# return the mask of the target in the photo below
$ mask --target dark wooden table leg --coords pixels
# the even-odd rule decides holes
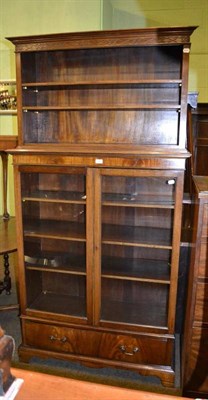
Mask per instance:
[[[4,280],[0,282],[0,295],[5,289],[6,293],[6,294],[10,295],[11,293],[11,280],[9,266],[9,255],[10,254],[6,253],[4,255]]]
[[[7,294],[11,294],[11,280],[9,266],[9,255],[10,254],[6,253],[4,255],[4,272],[5,278],[4,276],[5,289]]]
[[[7,209],[7,188],[8,164],[8,155],[7,153],[2,151],[3,152],[0,152],[1,157],[2,161],[3,173],[3,204],[4,208],[3,213],[3,219],[8,219],[10,216]]]

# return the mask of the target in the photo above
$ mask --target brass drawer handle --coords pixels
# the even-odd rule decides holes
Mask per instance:
[[[64,336],[60,338],[56,336],[52,335],[50,335],[49,338],[52,342],[54,341],[58,341],[62,343],[66,343],[67,342],[67,338],[68,337]]]
[[[119,348],[122,353],[129,356],[132,356],[139,351],[139,348],[137,347],[133,347],[132,352],[127,351],[126,346],[124,345],[120,345]]]

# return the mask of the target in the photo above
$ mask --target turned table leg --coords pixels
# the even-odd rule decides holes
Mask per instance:
[[[8,219],[10,216],[7,209],[7,192],[8,168],[8,154],[5,152],[0,152],[1,157],[2,161],[3,173],[3,210],[3,219]]]
[[[9,266],[9,255],[10,254],[6,253],[3,255],[4,259],[4,277],[3,281],[0,282],[0,294],[5,290],[7,295],[11,294],[11,280]]]
[[[9,255],[10,254],[6,253],[4,255],[4,279],[6,294],[11,294],[11,280],[9,266]]]

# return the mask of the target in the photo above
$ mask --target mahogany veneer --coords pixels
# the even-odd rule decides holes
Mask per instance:
[[[108,366],[133,370],[145,375],[156,375],[166,385],[179,387],[178,344],[175,333],[176,310],[183,188],[185,161],[190,155],[186,148],[187,95],[190,36],[196,27],[174,27],[46,35],[10,38],[15,47],[17,67],[18,119],[19,138],[18,147],[14,151],[16,206],[18,237],[21,315],[23,340],[19,350],[20,358],[27,361],[33,355],[79,361],[91,366]]]

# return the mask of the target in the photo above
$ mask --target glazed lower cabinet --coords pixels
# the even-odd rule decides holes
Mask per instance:
[[[23,339],[19,352],[21,359],[26,361],[32,356],[54,357],[69,360],[76,360],[92,366],[108,366],[129,369],[147,375],[156,375],[166,386],[175,386],[175,363],[177,348],[174,331],[177,293],[178,259],[179,258],[181,209],[183,188],[183,170],[121,168],[107,168],[100,166],[52,165],[51,156],[45,156],[49,165],[37,165],[38,156],[30,155],[30,165],[21,165],[21,157],[15,159],[15,173],[17,201],[19,210],[17,218],[19,233],[18,238],[21,297],[21,316]]]

